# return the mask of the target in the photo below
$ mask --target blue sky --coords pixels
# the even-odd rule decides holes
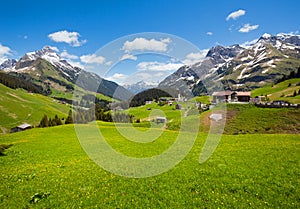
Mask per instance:
[[[89,64],[103,65],[107,68],[111,65],[109,72],[102,76],[109,78],[121,83],[136,81],[147,78],[142,76],[136,76],[133,80],[130,75],[148,72],[148,79],[158,81],[175,70],[179,63],[167,55],[160,58],[151,55],[147,56],[143,55],[133,56],[134,50],[130,51],[123,49],[121,57],[128,58],[117,64],[110,53],[102,54],[100,48],[117,39],[131,34],[140,33],[128,40],[130,46],[137,44],[153,44],[147,41],[153,39],[158,46],[164,46],[162,40],[167,38],[156,36],[145,38],[142,32],[156,32],[178,36],[194,44],[200,51],[192,51],[186,54],[186,60],[194,61],[199,58],[202,51],[218,44],[229,45],[253,40],[265,33],[276,34],[281,32],[288,33],[298,33],[300,15],[299,10],[300,2],[295,0],[277,1],[265,0],[261,1],[255,0],[180,0],[151,0],[147,1],[139,0],[131,0],[65,1],[61,0],[43,1],[11,1],[1,2],[0,23],[0,62],[7,58],[19,58],[27,52],[38,50],[47,45],[56,47],[61,55],[74,64],[95,71]],[[127,39],[122,39],[123,43],[119,43],[118,47],[123,47]],[[169,43],[165,40],[167,50],[170,43],[174,43],[172,39]],[[156,49],[145,49],[151,52],[160,52]],[[156,77],[152,69],[156,69],[155,73],[161,75]],[[161,66],[162,70],[158,73],[157,68]],[[140,53],[143,49],[134,48]]]

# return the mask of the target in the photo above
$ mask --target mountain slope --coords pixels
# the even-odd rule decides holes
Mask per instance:
[[[61,92],[66,93],[71,92],[74,88],[74,84],[76,84],[80,87],[90,91],[96,91],[104,95],[118,99],[125,99],[129,98],[132,94],[125,89],[114,82],[106,80],[94,73],[88,72],[72,65],[58,55],[54,48],[47,46],[40,50],[36,51],[27,53],[17,62],[13,65],[4,65],[9,67],[4,69],[5,72],[16,75],[16,76],[25,75],[34,83],[39,85],[43,87],[45,94],[51,94],[52,91],[57,92]],[[78,83],[77,80],[80,76],[80,80]]]
[[[0,134],[9,132],[11,128],[26,122],[32,125],[38,125],[43,115],[47,114],[48,116],[53,118],[56,113],[60,117],[66,117],[70,107],[55,100],[51,98],[37,94],[28,93],[21,89],[14,90],[5,86],[0,83],[0,102],[1,100],[0,109]]]
[[[183,66],[159,84],[162,87],[170,87],[177,88],[184,92],[191,92],[195,95],[199,95],[209,93],[217,89],[245,90],[249,90],[261,87],[268,84],[274,83],[279,80],[284,76],[296,71],[300,65],[300,36],[296,35],[280,34],[273,36],[265,33],[256,43],[249,46],[242,47],[238,45],[234,45],[229,47],[216,46],[209,50],[205,59],[202,61],[189,66]],[[215,81],[219,81],[218,85]]]
[[[260,96],[267,96],[267,98],[271,101],[278,100],[282,100],[287,101],[291,103],[298,104],[300,104],[300,78],[296,78],[292,79],[289,79],[274,85],[272,84],[267,85],[264,87],[253,90],[251,93],[253,97]]]

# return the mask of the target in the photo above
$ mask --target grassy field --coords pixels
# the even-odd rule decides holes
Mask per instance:
[[[271,134],[280,133],[287,133],[291,134],[296,133],[300,133],[300,108],[260,108],[253,105],[236,105],[232,104],[227,106],[228,113],[230,116],[225,127],[225,133],[230,134],[240,134],[267,133]]]
[[[211,96],[198,96],[193,98],[189,101],[192,102],[201,102],[201,103],[209,105],[210,104],[212,99]]]
[[[226,111],[226,123],[224,133],[233,135],[240,134],[276,134],[280,133],[293,134],[300,134],[300,108],[259,108],[252,104],[227,104]],[[205,112],[200,115],[201,126],[200,127],[200,131],[204,132],[208,132],[210,124],[209,116],[213,112],[210,110]]]
[[[256,89],[251,92],[251,96],[253,97],[258,96],[263,96],[267,95],[268,97],[271,101],[276,100],[282,100],[287,101],[293,103],[300,104],[300,95],[298,95],[294,97],[293,96],[294,91],[298,92],[300,89],[300,78],[295,78],[297,79],[292,79],[284,81],[275,85],[268,85],[262,88]]]
[[[199,156],[206,138],[206,134],[199,134],[191,151],[183,161],[167,172],[158,176],[139,179],[126,178],[112,174],[104,170],[91,161],[82,149],[71,124],[57,127],[41,129],[34,129],[24,132],[0,136],[0,144],[13,144],[0,159],[0,173],[1,177],[0,192],[0,208],[300,208],[300,135],[284,135],[280,134],[272,135],[242,135],[232,136],[224,135],[217,149],[210,159],[203,164],[199,164]],[[101,131],[111,146],[117,150],[129,156],[140,157],[148,157],[160,153],[173,144],[178,132],[166,130],[155,142],[143,144],[130,142],[120,135],[113,124],[101,122],[99,126]],[[137,129],[145,131],[145,127]],[[189,140],[188,132],[185,139]]]
[[[21,89],[14,90],[6,87],[0,83],[0,133],[8,133],[12,127],[19,125],[25,122],[33,125],[37,125],[45,113],[50,117],[54,117],[56,113],[60,117],[65,117],[67,114],[70,108],[69,106],[59,103],[51,98],[36,94],[27,93],[27,92]]]

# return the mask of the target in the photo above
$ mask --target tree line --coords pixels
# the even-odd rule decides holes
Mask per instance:
[[[169,93],[163,90],[154,88],[155,89],[149,89],[135,95],[130,101],[129,106],[131,107],[135,107],[145,105],[146,100],[147,101],[151,101],[155,100],[157,101],[162,97],[171,97],[173,96]]]
[[[0,83],[1,83],[6,86],[13,89],[21,88],[26,90],[32,92],[32,93],[45,94],[44,88],[40,86],[35,84],[29,80],[28,79],[25,75],[20,75],[16,76],[0,72]]]
[[[68,116],[66,118],[64,122],[64,124],[85,124],[92,121],[97,120],[108,122],[125,123],[133,123],[135,118],[133,115],[124,113],[125,112],[117,112],[112,114],[111,112],[106,111],[99,106],[96,105],[95,110],[91,109],[91,108],[87,110],[82,108],[75,111],[69,110]],[[64,118],[60,118],[56,114],[54,118],[50,118],[45,114],[42,118],[40,122],[38,127],[44,128],[45,127],[49,127],[63,125],[63,122]],[[139,121],[139,119],[136,120]]]
[[[63,124],[61,119],[56,115],[55,116],[52,120],[52,118],[47,118],[49,117],[45,114],[41,120],[38,127],[44,128],[45,127],[58,126]]]
[[[296,70],[289,73],[291,74],[287,75],[283,75],[283,77],[277,80],[275,84],[277,84],[286,80],[287,80],[295,78],[300,78],[300,66],[296,72]]]

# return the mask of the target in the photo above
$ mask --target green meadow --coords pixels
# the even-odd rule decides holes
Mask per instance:
[[[282,100],[297,104],[299,104],[300,102],[300,94],[298,94],[300,87],[300,78],[294,78],[296,79],[291,79],[281,82],[280,83],[271,85],[271,84],[261,88],[256,89],[251,92],[252,97],[261,96],[263,96],[267,95],[270,101],[277,100]],[[295,97],[294,94],[295,91],[297,94]]]
[[[124,112],[134,115],[135,119],[140,119],[140,123],[126,124],[117,124],[99,121],[83,125],[66,125],[47,128],[36,128],[15,134],[0,134],[0,208],[196,208],[300,208],[300,148],[299,109],[289,108],[278,109],[258,108],[253,105],[243,105],[231,104],[227,105],[226,124],[223,135],[216,149],[206,162],[199,164],[199,157],[206,144],[210,124],[209,115],[215,111],[210,110],[199,114],[194,102],[209,103],[209,97],[198,97],[186,103],[180,102],[181,110],[176,110],[176,104],[161,106],[155,103],[129,109]],[[43,115],[65,117],[71,107],[50,98],[35,94],[31,94],[19,89],[13,90],[0,85],[0,99],[1,133],[7,133],[9,128],[25,122],[37,125]],[[185,151],[186,146],[192,145],[186,156],[167,171],[155,176],[143,178],[131,178],[112,173],[95,163],[84,150],[86,145],[93,151],[106,152],[105,148],[94,142],[95,136],[89,131],[97,128],[110,147],[128,157],[135,158],[149,158],[159,156],[169,150],[170,160],[178,159]],[[125,171],[119,168],[121,160],[103,157],[106,166],[110,166],[127,174],[134,173],[129,166]],[[155,124],[156,116],[167,117],[167,124]],[[158,164],[158,168],[166,166],[164,161]],[[221,105],[214,110],[220,111],[225,107]],[[182,150],[177,141],[180,135]],[[147,169],[150,165],[144,164],[142,169]],[[290,86],[296,89],[296,81]],[[177,144],[177,151],[172,149]],[[208,149],[213,146],[208,143]],[[84,144],[85,138],[89,143]]]
[[[300,135],[268,134],[223,135],[218,147],[210,158],[205,163],[199,164],[199,156],[206,140],[207,135],[199,133],[191,150],[183,160],[167,172],[153,177],[143,178],[129,178],[116,175],[105,170],[90,159],[81,147],[72,124],[50,128],[34,129],[28,131],[0,136],[0,144],[14,145],[4,151],[4,155],[0,157],[0,173],[1,177],[0,192],[0,208],[300,208]],[[150,157],[161,153],[173,144],[178,135],[177,131],[164,130],[162,134],[153,142],[140,144],[136,142],[128,141],[112,123],[98,122],[99,129],[106,140],[115,150],[131,157]],[[135,127],[139,131],[148,131],[147,127]],[[128,129],[131,124],[123,124],[119,128]],[[190,140],[190,133],[186,132],[186,140]],[[79,125],[83,129],[93,125]],[[153,131],[161,132],[161,128],[157,128]]]
[[[39,124],[39,122],[45,113],[46,115],[53,118],[56,114],[60,117],[66,117],[70,107],[64,104],[60,104],[57,100],[37,94],[31,94],[24,90],[20,89],[15,90],[0,84],[0,134],[5,133],[9,133],[10,129],[15,126],[19,125],[25,122],[35,126]]]

